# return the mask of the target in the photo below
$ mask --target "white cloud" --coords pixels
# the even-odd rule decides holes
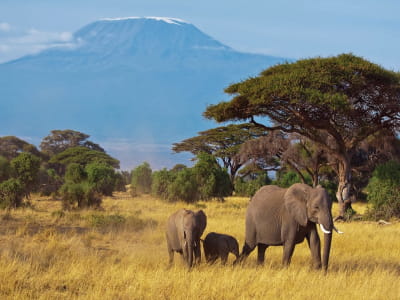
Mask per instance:
[[[3,32],[9,32],[11,29],[11,25],[5,22],[1,22],[0,25],[0,31]]]
[[[24,31],[18,30],[7,23],[0,23],[0,63],[21,57],[25,55],[34,54],[46,49],[57,47],[71,47],[75,46],[73,39],[73,34],[69,32],[49,32],[41,31],[34,28]]]

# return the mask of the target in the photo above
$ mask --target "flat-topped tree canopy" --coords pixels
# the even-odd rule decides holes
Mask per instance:
[[[245,123],[243,124],[230,124],[226,126],[219,127],[199,132],[197,136],[186,139],[178,143],[174,143],[172,150],[178,153],[185,151],[191,152],[192,154],[197,155],[202,152],[210,154],[219,159],[223,162],[224,167],[228,169],[230,173],[232,183],[239,168],[246,162],[240,158],[239,154],[240,148],[244,142],[265,135],[265,130],[250,123]]]
[[[267,130],[277,129],[287,132],[294,132],[304,136],[315,142],[338,159],[340,165],[338,197],[339,203],[344,203],[348,197],[348,191],[350,180],[349,153],[368,137],[381,131],[388,131],[395,132],[399,129],[400,119],[400,77],[399,73],[387,70],[360,57],[350,54],[343,54],[334,57],[305,59],[292,63],[286,63],[274,66],[263,71],[260,75],[232,85],[226,88],[225,92],[233,96],[232,100],[214,105],[210,105],[204,113],[205,118],[213,119],[218,122],[248,120]],[[262,125],[253,117],[265,117],[265,121]]]

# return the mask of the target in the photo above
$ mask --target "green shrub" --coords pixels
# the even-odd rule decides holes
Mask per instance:
[[[171,201],[175,201],[182,200],[188,203],[194,202],[198,200],[198,186],[194,172],[191,168],[187,168],[178,172],[176,177],[174,181],[168,186],[168,199]]]
[[[11,167],[9,162],[5,157],[1,156],[0,157],[0,182],[2,182],[8,179],[11,175]]]
[[[99,193],[107,196],[111,196],[114,189],[116,178],[115,171],[113,167],[104,163],[99,163],[95,162],[87,165],[85,171],[87,175],[87,179],[89,183],[94,189],[95,191]]]
[[[19,207],[21,206],[23,197],[25,192],[23,186],[18,179],[17,179],[12,178],[7,180],[0,183],[0,208],[14,208]]]
[[[164,168],[163,170],[153,172],[152,177],[152,187],[151,185],[152,194],[165,200],[169,198],[168,191],[168,186],[173,182],[176,177],[176,173],[172,171],[168,171],[168,170]]]
[[[367,191],[367,200],[370,205],[367,213],[368,217],[375,219],[389,219],[393,217],[400,217],[400,163],[393,161],[386,162],[388,163],[377,166],[370,180],[366,189]]]
[[[84,169],[80,164],[76,163],[70,163],[67,167],[66,172],[64,177],[66,182],[73,183],[79,183],[85,180],[87,176]]]
[[[152,170],[147,162],[144,162],[144,163],[140,165],[133,170],[132,171],[131,187],[131,191],[136,191],[134,196],[137,194],[145,193],[148,194],[151,192],[152,176]]]
[[[232,194],[233,188],[230,180],[229,175],[226,171],[220,167],[216,160],[212,155],[205,153],[200,153],[197,157],[198,161],[192,169],[195,176],[198,188],[198,194],[197,198],[200,200],[208,200],[214,197],[221,199]]]
[[[23,187],[26,196],[28,196],[37,186],[38,177],[40,165],[40,159],[34,155],[26,152],[22,152],[15,158],[11,160],[10,164],[15,178],[17,178]]]
[[[101,204],[101,199],[100,195],[96,192],[95,188],[87,182],[76,183],[70,182],[66,182],[61,188],[60,192],[62,197],[63,205],[64,209],[76,208],[95,207],[99,207]]]

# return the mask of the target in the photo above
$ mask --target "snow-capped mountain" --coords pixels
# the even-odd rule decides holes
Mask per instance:
[[[109,148],[111,153],[121,160],[124,167],[147,160],[156,167],[173,165],[177,156],[169,157],[170,144],[195,135],[199,131],[216,125],[202,119],[202,113],[208,104],[215,103],[224,99],[223,90],[229,84],[249,77],[272,65],[285,60],[281,58],[238,52],[210,37],[188,22],[172,18],[149,17],[143,18],[131,17],[125,18],[100,20],[89,24],[75,33],[72,41],[65,46],[49,49],[35,55],[28,56],[0,65],[0,135],[30,136],[40,140],[52,130],[69,128],[90,134],[95,141]],[[111,138],[125,141],[118,144],[110,142]],[[152,145],[142,151],[141,145]]]

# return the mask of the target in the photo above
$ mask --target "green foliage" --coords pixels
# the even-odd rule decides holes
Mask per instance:
[[[40,195],[45,196],[56,195],[58,190],[61,186],[63,182],[62,178],[56,173],[54,169],[46,169],[42,166],[39,171],[39,190]]]
[[[127,178],[124,176],[123,172],[115,172],[115,176],[114,191],[120,191],[125,192],[126,190],[126,185],[129,184],[130,181],[126,181]]]
[[[77,208],[94,207],[99,207],[101,204],[101,198],[99,194],[95,190],[87,181],[84,181],[79,183],[70,182],[66,182],[61,188],[60,192],[62,196],[63,202],[63,209]]]
[[[88,183],[93,187],[95,191],[99,193],[107,196],[111,196],[114,189],[116,178],[116,174],[114,168],[104,163],[99,163],[95,162],[87,165],[85,169],[87,176]]]
[[[168,199],[171,201],[176,201],[180,200],[184,201],[188,203],[196,202],[198,199],[198,184],[196,180],[196,177],[194,173],[192,168],[185,168],[177,173],[175,180],[168,186]]]
[[[72,163],[68,165],[67,168],[65,175],[65,181],[69,183],[75,183],[77,184],[85,180],[87,176],[86,175],[85,170],[80,164],[76,163]]]
[[[34,190],[37,183],[40,165],[40,160],[41,159],[30,153],[23,152],[15,158],[11,160],[10,164],[15,176],[20,182],[23,186],[25,191],[25,195],[28,196]]]
[[[18,179],[12,178],[0,183],[0,208],[13,208],[20,207],[22,203],[23,196],[25,191],[23,186]]]
[[[369,217],[376,219],[389,219],[392,217],[400,217],[400,163],[395,161],[390,161],[376,167],[372,177],[369,182],[367,188],[367,201],[371,206],[368,212]]]
[[[337,202],[336,194],[337,188],[337,184],[335,181],[329,180],[321,180],[319,184],[326,189],[327,192],[329,196],[332,201],[336,201]]]
[[[95,162],[99,163],[103,163],[111,166],[115,168],[119,168],[119,161],[105,153],[100,151],[94,150],[84,147],[73,147],[67,149],[64,151],[51,157],[49,161],[50,164],[59,165],[65,167],[72,163],[76,163],[85,166],[88,164]]]
[[[67,168],[64,185],[61,187],[60,191],[63,201],[63,209],[91,207],[99,207],[101,203],[101,195],[107,193],[111,193],[114,186],[114,169],[106,164],[91,163],[85,169],[80,165],[76,163],[71,163]]]
[[[219,127],[200,132],[199,135],[185,140],[179,143],[174,143],[172,150],[178,153],[185,151],[191,152],[192,154],[197,155],[204,153],[212,154],[216,158],[221,160],[225,168],[229,170],[232,180],[243,163],[243,159],[238,154],[243,143],[261,136],[265,134],[265,130],[250,123],[244,124],[231,124],[227,126]]]
[[[83,147],[101,152],[104,152],[104,149],[99,146],[99,145],[87,140],[90,136],[86,134],[77,131],[71,130],[52,130],[50,135],[46,136],[42,141],[40,145],[41,150],[49,156],[53,156],[64,151],[69,148],[78,147]]]
[[[250,178],[246,179],[242,177],[237,177],[235,181],[235,194],[239,196],[253,196],[257,190],[263,186],[271,183],[271,181],[268,176],[267,173],[259,173],[252,176],[255,178]]]
[[[194,175],[195,175],[198,187],[198,198],[201,200],[210,200],[213,196],[223,200],[223,197],[231,195],[233,189],[228,173],[219,166],[216,160],[212,155],[205,153],[201,153],[197,155],[198,160],[193,169]]]
[[[164,168],[163,170],[153,172],[152,177],[152,183],[151,190],[153,195],[161,198],[165,200],[169,198],[168,189],[169,185],[173,182],[176,177],[176,172],[172,171],[168,171],[168,170]]]
[[[25,141],[18,138],[14,136],[3,136],[5,137],[0,137],[0,156],[3,156],[9,160],[10,160],[16,157],[21,153],[23,152],[27,152],[39,157],[40,157],[40,153],[37,148],[33,145],[28,143]]]
[[[133,170],[132,171],[131,191],[134,191],[134,194],[131,195],[135,196],[137,194],[145,193],[147,194],[151,192],[152,176],[152,170],[150,166],[147,162],[144,162]]]
[[[9,162],[5,157],[1,156],[0,157],[0,182],[2,182],[8,179],[11,175],[11,167]]]

